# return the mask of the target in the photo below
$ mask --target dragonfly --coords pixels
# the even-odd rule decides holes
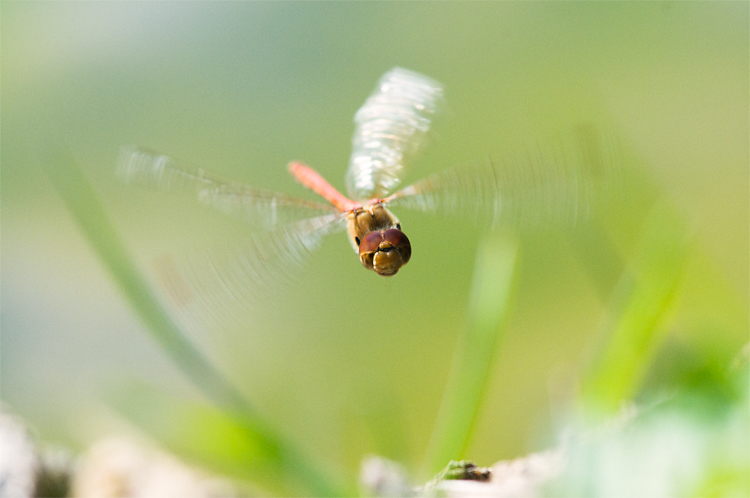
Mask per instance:
[[[163,190],[187,189],[197,194],[199,200],[224,212],[240,216],[260,229],[247,246],[231,255],[232,265],[212,265],[212,276],[219,279],[225,288],[241,274],[243,280],[257,281],[270,274],[286,272],[291,266],[300,266],[327,235],[346,230],[349,241],[362,266],[383,277],[395,276],[412,258],[412,245],[393,209],[404,208],[461,215],[475,220],[482,219],[491,227],[510,221],[532,224],[544,219],[578,219],[587,215],[592,194],[620,156],[617,142],[591,127],[576,131],[571,138],[540,144],[505,158],[485,161],[478,165],[445,170],[403,187],[408,166],[425,146],[433,120],[444,106],[444,86],[434,79],[413,71],[397,67],[385,73],[378,81],[373,92],[355,114],[351,155],[345,177],[346,195],[342,194],[310,166],[296,160],[288,164],[289,173],[300,183],[328,202],[316,202],[219,178],[204,170],[186,167],[169,156],[135,146],[122,148],[117,169],[125,181],[155,184]]]

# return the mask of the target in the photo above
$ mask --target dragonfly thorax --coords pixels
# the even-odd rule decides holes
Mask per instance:
[[[348,220],[348,230],[351,243],[358,255],[363,266],[374,271],[382,276],[390,276],[396,274],[400,267],[409,261],[411,254],[410,242],[404,233],[400,231],[401,226],[397,218],[381,203],[376,203],[368,206],[356,208],[349,213]]]

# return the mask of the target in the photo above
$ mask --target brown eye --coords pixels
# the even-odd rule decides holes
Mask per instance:
[[[401,257],[401,264],[405,264],[409,261],[411,254],[411,249],[410,242],[406,235],[398,229],[389,229],[384,232],[383,239],[391,244]]]
[[[361,241],[357,238],[357,240],[359,247],[359,255],[361,263],[369,270],[374,270],[374,258],[379,246],[383,239],[381,232],[377,231],[368,233]]]
[[[411,254],[411,248],[409,240],[404,233],[397,229],[390,229],[383,231],[375,231],[368,233],[359,245],[359,254],[361,263],[368,269],[372,269],[381,276],[391,276],[396,274],[401,267],[409,261]]]
[[[359,250],[360,254],[367,253],[371,253],[376,251],[383,240],[383,234],[378,231],[373,231],[366,235],[359,245]]]

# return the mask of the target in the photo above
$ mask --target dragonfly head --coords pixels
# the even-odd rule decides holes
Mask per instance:
[[[394,228],[383,230],[376,230],[369,233],[362,239],[359,245],[359,255],[361,263],[368,269],[373,270],[381,276],[391,276],[396,274],[400,268],[409,261],[411,254],[411,248],[409,240],[401,230]]]

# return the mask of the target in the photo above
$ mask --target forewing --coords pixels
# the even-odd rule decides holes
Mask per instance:
[[[184,259],[177,259],[172,256],[159,260],[156,266],[156,274],[160,285],[167,293],[172,304],[187,321],[195,326],[209,329],[245,326],[255,313],[293,282],[307,260],[326,235],[343,230],[345,226],[346,214],[338,213],[308,219],[280,226],[273,230],[251,234],[240,243],[224,248],[213,247]]]
[[[299,199],[279,193],[255,188],[238,182],[223,180],[200,169],[192,169],[181,165],[170,157],[153,151],[133,146],[128,146],[121,149],[117,167],[118,174],[127,182],[142,183],[152,185],[166,191],[185,191],[196,194],[200,201],[228,214],[239,216],[254,226],[266,229],[306,217],[338,212],[334,207],[326,204]]]
[[[578,129],[566,137],[539,143],[502,158],[490,159],[478,166],[451,169],[435,174],[401,190],[387,199],[389,207],[402,207],[455,214],[494,226],[503,223],[524,227],[552,223],[572,223],[589,217],[594,206],[613,192],[612,188],[617,182],[623,159],[623,152],[619,139],[614,132],[586,126]]]
[[[346,177],[348,195],[355,200],[365,200],[384,197],[399,185],[405,162],[418,151],[425,141],[432,119],[442,101],[443,89],[440,83],[418,73],[400,68],[394,68],[381,77],[374,91],[354,116],[355,130],[352,141],[353,149]]]

